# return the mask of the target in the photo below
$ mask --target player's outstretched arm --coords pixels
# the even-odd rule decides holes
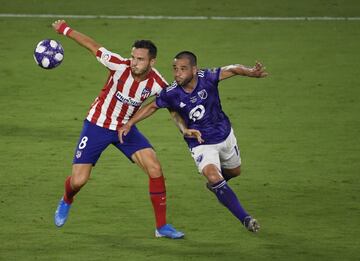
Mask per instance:
[[[264,70],[266,69],[260,62],[256,62],[254,66],[252,67],[247,67],[243,65],[238,64],[225,66],[221,68],[220,77],[219,75],[219,80],[223,80],[231,77],[237,75],[260,78],[266,77],[269,74]]]
[[[52,25],[55,31],[56,31],[60,34],[62,34],[72,39],[82,46],[86,48],[91,51],[95,56],[97,52],[97,50],[102,46],[90,37],[79,32],[74,30],[68,26],[64,20],[56,20]]]
[[[202,136],[201,132],[198,130],[192,129],[188,129],[186,124],[183,118],[175,111],[169,109],[169,111],[173,120],[183,136],[190,138],[196,138],[200,144],[204,142],[204,141],[201,136]]]
[[[130,120],[118,130],[118,134],[120,142],[123,143],[123,136],[126,136],[127,134],[130,130],[133,125],[142,120],[150,116],[154,113],[159,109],[156,104],[155,101],[153,101],[140,109],[140,110],[136,112]]]

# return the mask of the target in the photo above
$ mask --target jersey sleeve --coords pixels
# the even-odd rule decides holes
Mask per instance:
[[[154,79],[154,85],[152,94],[155,95],[159,95],[160,93],[164,88],[168,86],[168,84],[166,80],[162,76],[154,67],[152,70],[152,75]]]
[[[99,48],[96,54],[96,56],[97,60],[109,69],[112,70],[117,70],[124,66],[126,66],[130,65],[130,60],[125,58],[124,58],[118,54],[112,52],[108,50],[103,47]]]
[[[219,78],[221,70],[221,68],[219,67],[217,68],[207,69],[206,72],[206,80],[211,82],[215,84],[217,84],[219,82]]]
[[[169,98],[167,93],[166,89],[162,89],[162,90],[157,97],[156,96],[155,102],[158,108],[170,108]]]

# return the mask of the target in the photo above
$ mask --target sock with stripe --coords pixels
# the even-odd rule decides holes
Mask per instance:
[[[224,206],[230,210],[232,214],[236,217],[243,223],[245,218],[246,217],[250,215],[245,211],[233,190],[229,187],[225,180],[223,180],[219,182],[212,185],[212,188],[216,195],[218,199]]]
[[[149,192],[155,215],[156,223],[156,227],[159,228],[166,224],[166,191],[164,177],[162,176],[157,178],[153,178],[149,177]]]

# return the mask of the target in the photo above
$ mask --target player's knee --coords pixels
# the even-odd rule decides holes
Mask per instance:
[[[235,178],[236,176],[240,176],[242,172],[241,171],[241,167],[240,166],[234,170],[234,174]]]
[[[151,166],[146,166],[146,171],[149,176],[153,178],[157,178],[161,176],[162,176],[162,170],[161,165],[157,162],[150,165]]]
[[[71,185],[73,188],[74,189],[79,189],[84,186],[87,182],[90,176],[90,173],[86,170],[84,170],[80,168],[73,168],[71,180]]]
[[[76,190],[76,189],[80,189],[82,187],[87,183],[88,179],[87,177],[81,176],[72,176],[71,183],[72,188]]]
[[[218,169],[215,165],[210,164],[205,167],[204,168],[202,171],[203,174],[207,179],[210,184],[214,184],[219,182],[223,180],[224,179],[220,174],[220,173]]]
[[[215,184],[225,179],[217,173],[209,173],[211,174],[207,174],[206,179],[207,177],[208,182],[211,184]]]

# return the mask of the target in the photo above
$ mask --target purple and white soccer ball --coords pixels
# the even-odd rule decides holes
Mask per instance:
[[[64,56],[64,50],[60,43],[54,40],[49,39],[45,39],[45,40],[40,41],[37,45],[34,51],[34,55],[33,55],[36,62],[41,68],[48,69],[52,69],[60,65],[63,60]]]

